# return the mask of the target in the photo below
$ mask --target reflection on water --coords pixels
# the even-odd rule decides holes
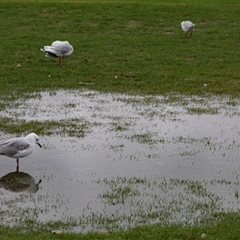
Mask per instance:
[[[29,179],[36,184],[34,179],[43,179],[37,194],[14,193],[0,190],[1,210],[6,214],[6,224],[11,223],[13,215],[15,223],[21,221],[21,214],[27,209],[31,209],[26,216],[42,221],[54,220],[73,221],[78,231],[97,230],[105,230],[151,222],[166,222],[179,221],[189,223],[195,223],[210,216],[214,211],[228,210],[237,210],[239,205],[238,197],[239,191],[239,159],[240,137],[239,116],[240,112],[239,101],[228,98],[220,98],[214,97],[204,98],[180,96],[135,96],[115,94],[105,94],[92,91],[58,91],[47,93],[33,94],[32,98],[20,100],[10,108],[1,112],[1,116],[11,117],[20,119],[41,121],[50,120],[63,120],[81,119],[89,123],[90,130],[84,138],[69,137],[64,135],[41,136],[41,141],[44,145],[44,149],[36,149],[31,155],[21,160],[20,168],[27,172],[31,172]],[[1,157],[0,168],[0,175],[4,175],[12,169],[15,162],[10,159]],[[11,137],[2,135],[0,141]],[[26,177],[17,177],[15,181]]]
[[[41,180],[40,180],[36,183],[33,177],[27,173],[16,171],[15,172],[11,172],[5,175],[0,178],[0,188],[4,188],[4,189],[9,191],[18,193],[22,192],[35,193],[37,192],[39,188],[39,184],[41,183]]]

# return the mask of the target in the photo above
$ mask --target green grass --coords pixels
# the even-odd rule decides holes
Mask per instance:
[[[55,3],[1,3],[0,15],[1,25],[1,36],[0,95],[5,96],[19,97],[24,93],[46,89],[61,88],[89,88],[102,91],[123,92],[141,94],[165,94],[172,92],[187,94],[229,94],[233,96],[239,96],[239,55],[237,49],[240,43],[238,23],[240,19],[239,13],[240,3],[198,3],[175,3],[171,2],[163,3],[155,1],[131,1],[127,2],[115,1],[98,1],[94,3],[89,2]],[[63,66],[56,65],[56,59],[47,59],[39,50],[43,45],[47,45],[56,39],[67,40],[74,46],[74,54],[68,58]],[[185,39],[180,26],[180,22],[187,19],[192,20],[196,25],[196,30],[193,35],[192,39]],[[19,63],[23,67],[16,67]],[[84,86],[80,83],[90,84]]]
[[[0,123],[0,128],[2,132],[7,132],[5,133],[13,134],[13,133],[18,135],[21,136],[23,132],[34,132],[38,134],[45,135],[54,135],[52,134],[67,135],[73,137],[84,137],[86,133],[89,129],[90,124],[86,122],[85,121],[81,122],[81,119],[69,119],[58,121],[28,121],[16,119],[6,118],[1,118]]]
[[[209,240],[230,240],[239,239],[240,233],[240,216],[233,213],[228,214],[224,214],[216,217],[221,217],[221,221],[216,221],[215,224],[207,226],[201,228],[193,226],[183,227],[180,225],[162,226],[158,225],[137,227],[126,231],[104,233],[95,233],[79,234],[69,233],[53,234],[48,231],[40,230],[36,232],[33,232],[21,234],[19,233],[20,229],[16,228],[6,228],[0,227],[0,231],[1,239],[7,240],[18,239],[30,240],[35,239],[67,239],[72,240],[76,239],[81,240],[125,240],[129,239],[148,240],[202,240],[202,239]]]
[[[239,78],[239,41],[240,3],[225,1],[189,0],[163,1],[151,0],[127,1],[114,0],[102,1],[70,1],[63,3],[56,1],[0,1],[1,36],[0,61],[0,108],[4,109],[10,102],[21,97],[26,97],[36,91],[59,89],[80,89],[85,88],[108,92],[115,92],[139,94],[162,94],[177,93],[189,95],[226,94],[239,98],[240,89]],[[52,235],[51,231],[39,230],[34,232],[30,218],[28,232],[19,234],[20,228],[0,227],[0,239],[132,239],[167,239],[171,240],[182,239],[190,240],[205,239],[240,239],[239,212],[216,216],[217,221],[201,227],[195,226],[184,227],[180,225],[164,226],[159,225],[138,227],[125,232],[109,233],[68,234]],[[75,127],[74,123],[58,122],[24,122],[14,121],[9,123],[9,119],[1,118],[0,126],[2,131],[10,133],[20,133],[25,129],[34,129],[45,134],[50,134],[57,128],[62,128],[70,133]],[[57,65],[55,59],[47,59],[39,49],[44,45],[48,45],[57,40],[67,40],[74,46],[74,54],[61,66]],[[184,39],[180,24],[184,20],[190,20],[196,23],[196,30],[191,39]],[[110,196],[120,196],[118,201],[123,201],[125,196],[132,190],[126,187]],[[84,122],[81,128],[77,134],[82,137],[87,127]],[[188,109],[192,114],[201,113],[206,109]],[[149,141],[147,136],[137,136],[133,137]],[[116,126],[116,130],[120,130],[125,126]]]

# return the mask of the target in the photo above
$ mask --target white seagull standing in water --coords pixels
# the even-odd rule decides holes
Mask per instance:
[[[34,133],[30,133],[25,137],[13,138],[6,141],[1,144],[0,145],[0,155],[4,155],[11,158],[15,158],[17,163],[17,171],[19,167],[19,158],[22,158],[27,156],[32,153],[34,149],[36,144],[40,147],[42,148],[41,144],[39,142],[39,137]]]
[[[187,37],[187,33],[190,32],[189,38],[191,38],[194,28],[195,24],[194,24],[190,21],[183,21],[181,24],[182,29],[185,33],[185,37]]]
[[[68,41],[60,41],[56,40],[58,41],[54,41],[51,46],[44,46],[43,48],[39,49],[47,54],[44,55],[47,57],[57,57],[59,58],[59,62],[57,63],[61,64],[63,63],[64,57],[69,56],[73,53],[73,48]]]

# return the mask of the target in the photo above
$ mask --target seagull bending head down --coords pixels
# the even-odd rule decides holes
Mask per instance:
[[[194,28],[195,24],[194,24],[190,21],[184,21],[181,23],[181,27],[182,29],[185,33],[185,37],[187,37],[187,34],[190,33],[189,38],[191,38]]]
[[[59,59],[58,63],[61,64],[63,63],[64,57],[70,56],[73,52],[73,48],[68,41],[62,41],[56,40],[58,41],[54,41],[51,46],[45,46],[39,50],[45,52],[45,56],[48,57],[55,57],[59,58]]]

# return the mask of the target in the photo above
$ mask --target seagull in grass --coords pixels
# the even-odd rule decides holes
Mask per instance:
[[[42,148],[41,144],[39,142],[39,137],[34,133],[30,133],[25,137],[13,138],[6,141],[1,144],[0,145],[0,155],[4,155],[11,158],[15,158],[17,163],[17,171],[19,168],[19,158],[22,158],[27,156],[32,153],[34,149],[36,144],[40,147]]]
[[[190,21],[183,21],[181,24],[182,29],[185,33],[185,37],[188,37],[191,38],[194,28],[195,24],[194,24]],[[188,34],[189,33],[190,33],[189,36],[187,36]]]
[[[70,56],[73,52],[73,48],[68,41],[62,41],[56,40],[58,41],[54,41],[51,46],[45,46],[39,50],[45,52],[45,57],[55,57],[59,58],[59,59],[58,63],[61,64],[63,63],[64,57]]]

